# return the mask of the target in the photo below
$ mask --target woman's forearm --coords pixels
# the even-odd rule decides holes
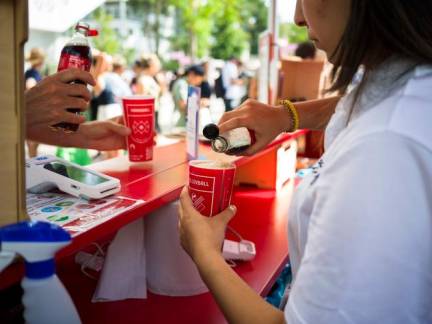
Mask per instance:
[[[299,117],[299,129],[321,130],[325,130],[328,123],[335,110],[337,104],[342,97],[340,96],[334,97],[293,103],[298,113]]]
[[[226,318],[230,324],[264,324],[280,324],[285,323],[284,319],[283,312],[272,306],[263,299],[244,282],[227,264],[220,254],[211,255],[207,254],[202,254],[200,258],[195,260],[203,280],[206,284]]]

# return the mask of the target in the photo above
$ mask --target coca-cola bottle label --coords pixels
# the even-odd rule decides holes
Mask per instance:
[[[68,54],[62,54],[60,58],[60,59],[58,67],[58,72],[68,69],[77,68],[89,72],[91,67],[91,61],[85,58],[79,56]]]

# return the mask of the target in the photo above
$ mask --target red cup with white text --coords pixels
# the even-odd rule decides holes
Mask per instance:
[[[235,164],[230,162],[226,162],[219,160],[208,161],[200,160],[194,160],[189,162],[189,192],[195,208],[199,212],[205,216],[211,217],[225,210],[230,204],[236,168]]]
[[[129,155],[129,160],[133,162],[138,162],[149,161],[153,159],[153,144],[154,124],[155,102],[155,98],[150,96],[133,95],[122,98],[125,125],[133,131],[131,133],[127,138],[128,151]]]

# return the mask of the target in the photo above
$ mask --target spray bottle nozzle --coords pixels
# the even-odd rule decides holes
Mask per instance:
[[[65,246],[70,244],[71,240],[71,235],[58,226],[47,222],[26,221],[5,226],[0,229],[0,238],[2,254],[5,252],[17,253],[23,256],[26,261],[26,276],[33,278],[42,278],[52,276],[55,270],[54,265],[54,257],[56,252]]]
[[[55,323],[62,323],[81,324],[81,321],[74,305],[64,286],[55,274],[55,262],[54,257],[56,252],[71,242],[71,235],[58,226],[47,222],[36,222],[28,221],[8,225],[0,228],[0,240],[1,244],[0,259],[0,271],[4,259],[4,265],[8,265],[13,259],[15,252],[21,254],[26,261],[25,272],[25,277],[21,283],[24,292],[22,300],[24,307],[24,318],[26,323],[38,324]],[[53,307],[53,305],[61,305],[61,307]]]
[[[58,226],[47,222],[29,221],[24,222],[20,222],[5,226],[0,229],[0,241],[3,242],[67,242],[71,241],[71,235]]]

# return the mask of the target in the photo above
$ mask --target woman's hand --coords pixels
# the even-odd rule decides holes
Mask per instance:
[[[232,206],[212,218],[203,216],[196,211],[189,195],[189,188],[185,185],[180,197],[179,213],[180,217],[179,225],[180,241],[183,248],[191,257],[196,264],[202,279],[211,292],[218,305],[229,323],[242,323],[253,324],[257,323],[280,324],[285,323],[283,312],[269,304],[261,297],[233,271],[223,258],[221,254],[221,248],[224,237],[225,228],[236,212],[236,208]]]
[[[264,148],[281,133],[288,130],[291,125],[291,120],[289,115],[283,106],[272,106],[250,99],[234,110],[226,113],[225,113],[219,121],[219,129],[221,134],[232,129],[240,127],[245,127],[255,132],[256,142],[239,155],[251,156]]]
[[[204,254],[213,254],[211,253],[221,254],[221,248],[225,235],[225,229],[228,223],[234,216],[236,212],[236,206],[230,206],[221,213],[212,217],[205,217],[195,210],[189,192],[189,187],[185,185],[180,196],[180,204],[178,209],[179,215],[179,228],[180,242],[183,248],[195,262]]]

